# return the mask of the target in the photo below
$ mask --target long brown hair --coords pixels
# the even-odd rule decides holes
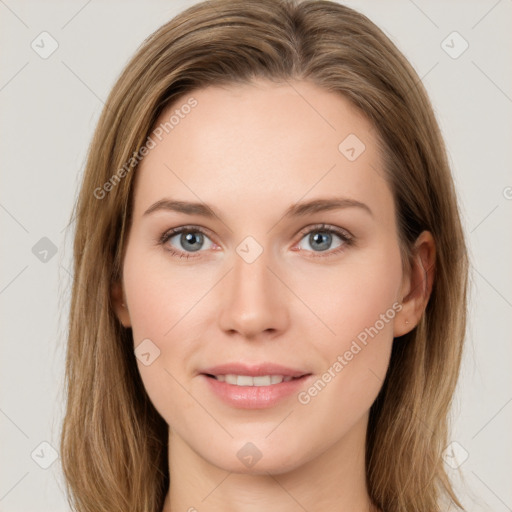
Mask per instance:
[[[371,408],[366,447],[367,485],[372,502],[385,512],[439,511],[441,495],[461,508],[443,466],[442,452],[447,442],[449,408],[459,372],[466,320],[467,254],[451,175],[443,141],[429,99],[416,72],[385,34],[362,14],[334,2],[309,0],[210,0],[190,7],[147,38],[121,74],[107,100],[92,140],[79,195],[71,218],[77,221],[74,242],[74,269],[66,361],[67,405],[61,440],[61,458],[71,507],[80,512],[161,511],[169,483],[167,452],[168,427],[147,396],[136,365],[131,330],[123,328],[114,312],[111,297],[112,284],[121,280],[126,237],[131,222],[133,183],[140,152],[163,109],[198,88],[226,83],[245,83],[258,76],[282,83],[292,79],[307,80],[347,98],[369,118],[378,132],[385,160],[385,172],[394,195],[401,248],[406,262],[414,242],[422,229],[432,232],[436,244],[435,281],[429,302],[418,327],[394,343],[389,369],[379,396]]]

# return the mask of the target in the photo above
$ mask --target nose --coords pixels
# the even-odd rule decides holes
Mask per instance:
[[[286,330],[289,320],[289,313],[287,305],[290,298],[286,288],[278,277],[275,269],[271,268],[265,251],[254,261],[250,264],[238,255],[234,255],[234,267],[225,279],[219,292],[221,309],[218,319],[220,328],[231,335],[238,333],[241,337],[249,339],[256,339],[260,337],[273,337]]]

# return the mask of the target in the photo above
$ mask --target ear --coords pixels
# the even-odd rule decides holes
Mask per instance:
[[[111,290],[111,294],[112,304],[115,312],[119,320],[124,327],[127,328],[131,327],[131,322],[129,312],[126,303],[126,299],[120,282],[115,282],[112,286]]]
[[[406,275],[404,275],[401,292],[402,302],[402,308],[395,318],[394,331],[394,337],[405,335],[417,326],[425,310],[432,291],[435,273],[435,257],[436,251],[435,242],[432,235],[429,231],[423,231],[419,236],[414,244],[410,267]]]

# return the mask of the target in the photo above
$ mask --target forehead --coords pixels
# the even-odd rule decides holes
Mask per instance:
[[[167,194],[191,201],[202,200],[229,209],[230,205],[238,211],[262,208],[271,209],[273,204],[287,206],[305,196],[344,195],[375,203],[376,208],[390,208],[391,193],[385,180],[374,126],[346,98],[307,82],[298,81],[279,84],[260,80],[245,85],[213,86],[196,90],[182,97],[162,112],[150,134],[155,146],[145,156],[136,172],[135,216],[142,215],[144,209]]]

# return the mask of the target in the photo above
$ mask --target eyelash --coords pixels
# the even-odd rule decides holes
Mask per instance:
[[[354,238],[350,233],[345,230],[324,224],[319,224],[302,229],[300,232],[301,237],[299,241],[305,236],[314,232],[319,232],[333,234],[339,236],[343,243],[334,250],[318,252],[316,256],[311,256],[314,258],[331,257],[336,255],[346,249],[346,247],[354,244]],[[173,256],[188,259],[200,257],[186,252],[178,251],[166,245],[167,241],[174,236],[183,232],[192,233],[198,232],[209,238],[208,234],[202,227],[190,225],[171,229],[163,233],[157,242]],[[310,253],[315,251],[306,251]]]

